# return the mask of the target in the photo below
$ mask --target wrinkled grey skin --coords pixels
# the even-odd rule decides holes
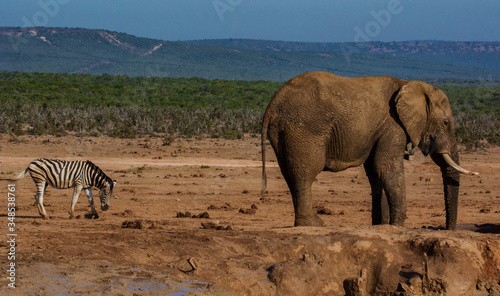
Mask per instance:
[[[429,155],[442,170],[445,200],[447,229],[455,229],[456,225],[460,174],[444,160],[443,155],[448,154],[455,163],[460,163],[454,131],[454,122],[448,98],[442,91],[435,87],[419,81],[407,81],[387,76],[348,78],[325,72],[307,72],[290,80],[275,94],[264,115],[262,131],[263,173],[263,192],[266,185],[265,162],[265,141],[267,137],[274,150],[282,173],[290,189],[295,211],[295,226],[319,226],[324,224],[313,210],[311,191],[311,185],[321,171],[337,172],[363,164],[372,189],[372,225],[387,223],[403,227],[407,211],[404,171],[404,154],[408,143],[420,148],[424,155]],[[382,201],[387,198],[389,218],[383,216],[384,209]]]

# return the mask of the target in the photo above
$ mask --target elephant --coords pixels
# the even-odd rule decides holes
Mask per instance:
[[[289,80],[278,90],[270,102],[263,116],[261,141],[262,149],[262,195],[267,185],[265,144],[268,139],[276,155],[281,172],[288,185],[293,201],[296,226],[322,226],[323,222],[313,210],[311,187],[318,174],[323,171],[339,172],[348,168],[363,165],[371,187],[372,199],[372,225],[389,224],[403,227],[407,211],[404,171],[404,156],[408,145],[419,148],[425,156],[429,155],[440,168],[443,179],[446,213],[446,229],[456,229],[460,173],[471,175],[478,174],[461,167],[454,129],[454,122],[449,101],[445,93],[436,87],[420,81],[409,81],[389,76],[343,77],[328,72],[312,71],[304,73]]]

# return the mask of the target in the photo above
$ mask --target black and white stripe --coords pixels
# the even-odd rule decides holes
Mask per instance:
[[[84,189],[87,195],[92,211],[92,215],[98,217],[94,207],[94,203],[91,188],[96,186],[100,191],[99,195],[101,202],[101,209],[105,211],[109,206],[109,201],[112,195],[113,188],[116,182],[110,178],[98,167],[90,161],[68,161],[42,158],[32,161],[24,171],[20,173],[17,179],[23,178],[28,171],[37,187],[37,191],[35,198],[38,204],[40,214],[44,217],[48,217],[43,206],[43,195],[45,190],[48,185],[58,189],[75,188],[70,210],[70,218],[74,216],[74,207],[78,199],[81,190]]]

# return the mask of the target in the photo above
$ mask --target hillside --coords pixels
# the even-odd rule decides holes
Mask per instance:
[[[352,42],[344,43],[327,43],[295,42],[256,40],[244,39],[216,39],[212,40],[198,40],[190,41],[191,44],[202,46],[218,46],[228,48],[268,51],[287,51],[332,52],[344,52],[347,57],[353,53],[376,54],[411,58],[441,62],[456,65],[488,69],[500,71],[500,42],[461,42],[439,41],[419,41],[397,42],[376,42],[356,43]]]
[[[418,42],[418,51],[407,49],[411,43],[374,43],[360,44],[338,43],[300,43],[248,40],[214,40],[179,42],[164,41],[138,37],[122,33],[99,30],[60,28],[5,28],[0,28],[0,70],[9,71],[90,74],[102,74],[155,77],[198,77],[211,79],[284,81],[303,72],[311,70],[323,70],[346,76],[377,75],[390,75],[408,79],[445,78],[484,80],[500,80],[499,51],[500,43],[474,43],[469,46],[473,50],[457,51],[456,48],[461,48],[461,43],[445,42],[429,42],[424,48]],[[484,47],[485,51],[473,51]]]

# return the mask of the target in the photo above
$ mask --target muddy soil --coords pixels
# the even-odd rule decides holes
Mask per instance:
[[[445,222],[443,191],[439,168],[418,152],[414,160],[405,162],[408,209],[406,227],[372,226],[370,188],[362,166],[337,173],[322,172],[313,186],[314,203],[326,227],[292,227],[294,222],[292,201],[273,155],[272,148],[268,145],[268,187],[264,197],[260,196],[261,183],[260,140],[250,135],[241,140],[203,139],[179,139],[167,144],[162,138],[117,139],[108,138],[47,137],[0,135],[0,192],[3,202],[0,213],[1,248],[0,263],[1,268],[0,291],[2,295],[276,295],[389,295],[397,291],[407,295],[500,295],[500,148],[461,153],[461,166],[482,173],[478,176],[462,176],[457,231],[438,230]],[[91,160],[117,182],[109,211],[103,212],[97,207],[99,219],[87,219],[90,209],[83,192],[76,207],[77,219],[68,219],[72,190],[47,189],[44,202],[50,219],[41,219],[33,202],[36,189],[29,176],[14,183],[6,181],[25,169],[32,160],[41,157],[75,160]],[[15,184],[15,230],[8,229],[8,184]],[[9,288],[8,269],[15,262],[15,289]],[[9,257],[11,233],[15,234],[15,259]]]

